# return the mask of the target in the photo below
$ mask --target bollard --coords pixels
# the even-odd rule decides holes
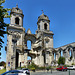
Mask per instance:
[[[51,69],[51,74],[52,72],[52,67]]]
[[[50,69],[47,69],[47,74],[49,70]]]
[[[69,75],[70,75],[70,69],[69,71]]]

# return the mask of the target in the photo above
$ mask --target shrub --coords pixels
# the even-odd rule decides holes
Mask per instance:
[[[40,67],[37,69],[42,70],[46,69],[44,68],[46,67]]]
[[[47,67],[45,68],[47,69],[51,69],[51,66]]]
[[[62,66],[69,67],[69,65],[68,65],[64,65]]]
[[[59,57],[58,62],[59,65],[62,64],[64,65],[65,63],[65,58],[63,57]]]
[[[35,68],[30,68],[32,69],[30,70],[35,72]]]
[[[75,65],[75,63],[72,63],[72,65]]]
[[[32,62],[30,66],[29,64],[28,67],[29,69],[33,68],[38,69],[38,66]]]

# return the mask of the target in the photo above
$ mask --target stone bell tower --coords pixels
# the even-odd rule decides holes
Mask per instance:
[[[37,27],[38,25],[38,30],[36,31],[39,38],[40,34],[41,35],[44,41],[43,40],[44,44],[44,47],[48,48],[52,47],[50,48],[53,48],[53,35],[54,35],[52,31],[50,31],[50,21],[47,15],[43,15],[45,14],[43,12],[42,15],[41,14],[38,18]]]
[[[43,12],[42,15],[38,17],[38,22],[37,23],[39,32],[40,31],[49,31],[50,30],[49,27],[50,20],[49,19],[46,15],[45,16]]]
[[[18,5],[15,6],[17,7],[12,8],[11,11],[10,15],[11,15],[10,19],[10,23],[7,29],[7,30],[9,34],[8,36],[7,34],[7,45],[6,56],[7,54],[6,59],[6,68],[7,70],[14,69],[20,66],[20,61],[21,63],[24,59],[23,54],[24,46],[23,48],[24,44],[24,40],[25,30],[23,27],[23,18],[24,16],[22,10],[18,8]]]
[[[41,59],[39,63],[40,63],[41,66],[48,65],[50,65],[52,60],[52,55],[51,55],[53,47],[53,35],[54,35],[52,31],[50,31],[50,21],[47,15],[43,15],[45,14],[43,12],[42,15],[39,16],[38,19],[37,25],[38,29],[36,32],[38,40],[37,39],[37,43],[38,45],[39,43],[41,47],[38,49],[36,50],[40,50],[38,52],[40,51],[40,59]],[[42,44],[40,44],[40,43],[41,43]],[[37,48],[38,48],[38,47],[37,46]],[[42,61],[42,62],[41,63],[41,61]],[[38,63],[38,65],[39,65],[39,64]]]
[[[16,7],[11,9],[11,14],[10,12],[11,16],[10,21],[10,25],[13,26],[13,25],[19,27],[23,27],[23,15],[24,17],[22,10],[18,8],[18,5],[16,5]]]

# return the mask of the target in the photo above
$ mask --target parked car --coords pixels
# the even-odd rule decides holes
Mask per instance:
[[[68,67],[66,68],[70,70],[75,70],[75,65]]]
[[[8,71],[0,75],[28,75],[25,73],[22,72],[24,71],[15,70],[10,70],[12,71]]]
[[[2,66],[0,66],[0,70],[3,69],[5,68]]]
[[[30,75],[30,70],[28,68],[24,68],[22,69],[23,73],[27,73],[25,74]]]
[[[67,67],[61,66],[57,68],[56,69],[56,70],[63,71],[67,71]]]

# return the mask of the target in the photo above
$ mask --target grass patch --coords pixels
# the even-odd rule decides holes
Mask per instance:
[[[5,71],[6,73],[6,69],[2,69],[1,71],[0,69],[0,74],[4,73]]]

